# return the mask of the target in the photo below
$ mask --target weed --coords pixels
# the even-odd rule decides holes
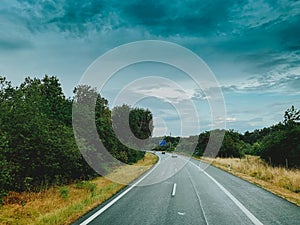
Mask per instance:
[[[91,192],[92,194],[96,189],[96,184],[90,181],[79,181],[81,182],[77,182],[75,187],[79,189],[85,189]]]
[[[69,197],[69,189],[68,188],[64,186],[65,187],[60,187],[59,189],[59,193],[61,198],[66,199]]]

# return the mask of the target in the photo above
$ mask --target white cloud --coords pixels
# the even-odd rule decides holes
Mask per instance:
[[[182,101],[189,100],[194,96],[194,91],[192,90],[185,90],[169,85],[161,85],[158,87],[151,87],[147,89],[147,87],[143,87],[143,89],[138,88],[140,89],[133,90],[135,93],[144,95],[154,97],[161,99],[166,102],[173,103],[178,103]]]
[[[222,117],[217,118],[214,122],[214,123],[218,124],[223,123],[231,123],[236,121],[238,119],[234,117],[224,117],[226,118]]]

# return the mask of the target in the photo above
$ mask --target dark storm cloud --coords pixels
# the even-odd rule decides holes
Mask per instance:
[[[260,15],[256,12],[255,3],[250,4],[245,0],[241,1],[227,0],[202,1],[196,0],[183,1],[175,0],[171,2],[167,0],[158,1],[154,0],[143,0],[123,1],[93,0],[89,1],[81,0],[74,1],[70,0],[60,1],[42,1],[22,0],[19,7],[25,20],[27,19],[27,25],[38,29],[42,28],[46,29],[53,25],[57,26],[63,31],[68,30],[72,32],[84,31],[86,29],[102,29],[106,26],[110,25],[112,29],[125,28],[132,28],[139,27],[148,31],[155,35],[162,37],[177,35],[184,37],[186,36],[201,37],[218,36],[226,51],[235,45],[237,49],[246,50],[252,48],[272,45],[274,38],[276,43],[292,49],[296,49],[300,46],[299,35],[300,35],[299,24],[300,20],[299,13],[300,6],[290,1],[286,1],[280,4],[271,0],[261,1],[268,6],[266,10],[262,11],[265,15]],[[289,15],[292,9],[294,14]]]
[[[206,35],[224,30],[226,30],[227,25],[230,14],[230,8],[235,1],[227,0],[217,0],[212,2],[200,1],[196,0],[190,1],[159,1],[152,0],[140,1],[128,1],[124,2],[116,1],[98,1],[94,0],[90,1],[81,0],[73,1],[69,0],[61,1],[41,1],[39,2],[29,0],[25,1],[19,1],[24,17],[28,20],[27,25],[31,30],[38,29],[46,29],[54,25],[63,31],[69,31],[73,32],[86,31],[89,29],[95,29],[100,30],[109,24],[113,29],[124,28],[132,28],[139,27],[144,29],[155,35],[166,37],[178,34],[184,36]]]
[[[228,57],[231,58],[237,63],[247,64],[244,72],[250,74],[260,74],[261,76],[280,67],[290,68],[299,66],[300,46],[300,1],[276,1],[265,1],[214,1],[208,3],[204,1],[175,1],[171,3],[163,1],[158,2],[150,1],[143,2],[137,1],[124,7],[120,14],[125,21],[132,26],[140,26],[155,35],[166,38],[177,35],[182,38],[176,39],[180,43],[185,43],[185,39],[194,38],[194,42],[189,42],[188,47],[193,50],[200,49],[208,49],[207,54],[213,55],[212,59]]]
[[[133,34],[137,37],[147,39],[156,39],[171,40],[188,47],[197,52],[197,49],[207,49],[206,55],[212,55],[212,60],[217,60],[228,57],[237,63],[246,63],[249,68],[244,71],[249,74],[265,73],[275,69],[278,65],[285,64],[290,67],[299,65],[297,56],[300,56],[300,2],[289,0],[277,1],[269,0],[253,1],[243,0],[239,1],[231,0],[222,0],[206,1],[192,0],[184,1],[176,0],[172,1],[166,0],[134,0],[130,1],[104,0],[76,0],[67,0],[61,1],[57,0],[47,1],[19,0],[19,3],[4,12],[10,11],[13,16],[7,17],[25,27],[32,33],[41,32],[56,32],[81,38],[90,34],[95,35],[105,35],[114,34],[116,39],[122,39]],[[2,46],[6,45],[8,49],[10,44],[3,41]],[[286,53],[294,53],[289,55]]]
[[[102,2],[96,1],[73,1],[67,0],[61,9],[60,14],[54,17],[50,18],[47,22],[51,24],[57,25],[62,31],[81,32],[85,32],[89,29],[94,29],[98,30],[105,25],[104,23],[105,19],[108,15]]]
[[[19,11],[21,11],[24,18],[24,22],[28,29],[33,32],[37,31],[56,30],[57,27],[61,32],[68,32],[74,35],[78,35],[82,36],[84,32],[88,31],[90,29],[99,29],[99,26],[104,26],[103,22],[106,16],[106,13],[103,1],[94,1],[96,0],[89,1],[81,0],[73,1],[69,0],[61,1],[56,0],[52,1],[39,1],[23,0],[19,1],[20,5]]]
[[[225,30],[228,25],[228,20],[230,11],[230,7],[234,1],[226,0],[218,0],[213,2],[203,1],[171,1],[156,1],[135,1],[132,3],[125,6],[122,11],[122,15],[129,24],[137,26],[147,27],[154,34],[161,36],[170,36],[174,35],[189,36],[204,36]]]

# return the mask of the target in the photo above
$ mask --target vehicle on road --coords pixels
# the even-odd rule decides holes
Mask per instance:
[[[165,154],[167,152],[163,151],[162,150],[162,154]]]

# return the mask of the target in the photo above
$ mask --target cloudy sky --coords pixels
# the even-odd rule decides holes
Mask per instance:
[[[214,74],[223,93],[227,115],[219,119],[227,122],[225,127],[242,132],[271,125],[283,120],[283,112],[292,105],[300,109],[300,1],[288,0],[277,1],[273,0],[220,0],[206,1],[194,0],[126,1],[104,0],[46,0],[42,1],[20,0],[2,0],[0,7],[0,75],[5,76],[17,86],[28,76],[41,77],[46,74],[56,76],[60,79],[66,96],[71,96],[73,90],[91,63],[106,52],[120,45],[135,41],[146,40],[161,40],[175,43],[189,49],[202,58]],[[146,98],[135,105],[147,107],[153,111],[156,125],[156,135],[168,134],[177,135],[187,135],[212,128],[209,99],[181,70],[157,63],[141,63],[126,67],[117,73],[106,85],[101,94],[110,100],[110,107],[113,107],[114,98],[127,86],[128,96],[140,95]],[[185,124],[189,128],[181,133],[181,114],[187,113],[175,111],[178,104],[189,112],[187,102],[191,102],[198,115],[199,123],[189,115]],[[148,76],[154,77],[162,82],[144,82],[138,83],[140,79]],[[170,79],[174,82],[163,82]],[[136,85],[130,86],[133,81]]]

